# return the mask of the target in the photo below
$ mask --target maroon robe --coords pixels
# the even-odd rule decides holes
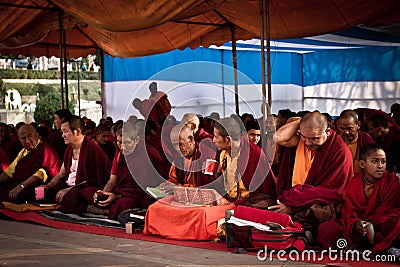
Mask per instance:
[[[9,200],[9,194],[10,190],[11,190],[34,174],[41,168],[45,170],[48,176],[46,183],[50,181],[60,170],[60,161],[57,154],[53,148],[49,145],[44,143],[40,143],[34,150],[30,152],[17,163],[13,177],[4,183],[0,184],[0,201],[7,201],[16,202],[22,203],[26,201],[32,202],[35,198],[34,186],[23,189],[18,195],[18,200]]]
[[[209,132],[206,132],[203,128],[199,128],[194,137],[196,142],[201,142],[202,140],[207,138],[211,140],[212,142],[213,136],[214,135],[207,133]]]
[[[111,141],[107,141],[105,144],[99,143],[98,144],[100,147],[104,152],[107,156],[109,158],[110,162],[112,162],[115,154],[116,153],[116,149],[114,143]]]
[[[18,139],[16,140],[12,140],[14,139],[10,138],[6,140],[5,140],[0,144],[0,148],[3,149],[3,150],[7,156],[10,162],[14,161],[19,152],[22,148],[22,147]]]
[[[168,153],[167,151],[164,151],[161,140],[161,135],[157,134],[155,135],[153,135],[147,140],[146,145],[147,145],[156,149],[159,153],[162,159],[162,163],[163,169],[162,173],[159,173],[166,179],[168,179],[169,171],[171,164],[167,157]]]
[[[248,199],[257,193],[263,194],[267,198],[275,202],[277,196],[276,193],[276,179],[271,169],[266,156],[259,146],[249,142],[248,139],[241,137],[241,144],[238,167],[238,174],[241,178],[244,185],[250,192]],[[221,175],[215,182],[210,184],[210,186],[214,186],[221,195],[225,195],[225,191],[223,178]],[[219,153],[216,158],[219,165]],[[237,204],[241,204],[243,200],[237,202]]]
[[[116,157],[119,157],[116,170],[117,182],[116,186],[112,192],[122,197],[116,199],[111,205],[110,208],[109,218],[113,219],[117,218],[118,214],[127,209],[138,208],[146,208],[155,201],[144,191],[147,186],[154,187],[158,185],[160,180],[157,170],[158,166],[153,166],[153,164],[160,164],[161,157],[155,149],[151,147],[146,147],[143,142],[139,142],[133,153],[125,157],[122,153],[120,155],[116,154]],[[86,202],[93,204],[93,194],[98,190],[104,187],[89,187],[81,190],[81,194],[86,200]]]
[[[67,147],[63,138],[60,130],[55,129],[50,133],[45,142],[49,144],[55,149],[58,154],[60,160],[62,160],[64,158],[64,154]]]
[[[365,196],[364,189],[364,181],[362,172],[355,176],[348,184],[345,194],[345,203],[342,212],[343,233],[346,240],[352,245],[359,246],[363,236],[355,230],[356,225],[359,220],[371,222],[374,226],[375,230],[375,243],[372,248],[372,252],[378,252],[389,248],[394,240],[399,240],[400,234],[400,189],[399,178],[390,172],[385,172],[384,176],[375,183],[375,187],[369,199]]]
[[[95,140],[85,137],[81,146],[80,151],[79,160],[75,183],[77,185],[85,181],[85,184],[72,188],[64,197],[61,203],[62,206],[60,210],[67,213],[80,213],[86,211],[86,206],[79,191],[85,187],[92,187],[103,188],[108,181],[111,167],[111,164],[107,156],[99,146]],[[71,146],[68,146],[65,152],[64,158],[65,176],[65,180],[69,177],[72,159],[73,150]],[[60,189],[68,187],[65,182],[64,182],[57,187],[56,186],[51,195],[52,199]]]
[[[400,148],[400,127],[396,126],[389,126],[389,132],[387,136],[383,139],[375,140],[376,143],[385,151],[387,160],[387,164],[386,169],[389,171],[396,172],[400,172],[400,152],[399,154]]]
[[[0,148],[0,163],[1,167],[0,170],[0,174],[9,166],[10,162],[8,157],[4,151],[4,150]]]
[[[343,195],[346,184],[353,175],[353,162],[351,153],[347,146],[337,133],[331,130],[329,136],[324,144],[317,150],[312,164],[305,182],[303,188],[299,190],[300,184],[292,188],[292,177],[296,148],[284,148],[283,156],[279,171],[278,180],[278,199],[283,203],[290,203],[292,207],[305,207],[302,200],[303,198],[318,197],[324,198],[327,191],[319,192],[317,188],[322,188],[329,189]]]
[[[195,151],[193,155],[191,167],[195,170],[194,175],[194,180],[197,187],[209,184],[213,181],[213,176],[205,174],[202,170],[203,165],[206,161],[206,159],[214,159],[216,155],[215,149],[211,149],[206,145],[196,143],[195,147]],[[174,161],[175,168],[176,172],[176,176],[179,184],[185,184],[184,161],[184,157],[176,157]]]

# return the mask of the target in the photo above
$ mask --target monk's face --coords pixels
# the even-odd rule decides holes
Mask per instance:
[[[229,150],[230,148],[231,142],[230,144],[230,139],[226,137],[221,136],[218,129],[214,128],[214,133],[213,142],[218,150]]]
[[[300,125],[300,129],[298,132],[298,134],[301,140],[304,141],[306,147],[310,150],[316,150],[320,148],[326,141],[329,135],[330,128],[325,129],[327,130],[321,132],[321,129],[317,128],[312,128],[302,127],[302,125]]]
[[[96,133],[96,141],[101,144],[106,144],[109,139],[111,135],[111,131],[104,131],[100,133]]]
[[[37,144],[38,144],[39,136],[37,132],[33,126],[31,125],[22,125],[18,132],[18,137],[22,146],[23,147],[30,151],[36,148]]]
[[[54,122],[53,122],[56,129],[60,129],[61,128],[61,124],[62,122],[60,118],[57,114],[54,114]]]
[[[337,122],[337,130],[342,139],[348,144],[350,143],[357,138],[359,129],[360,128],[358,124],[355,121],[353,117],[348,117],[350,118],[339,118]]]
[[[360,160],[360,167],[364,170],[364,174],[367,180],[371,182],[378,180],[382,178],[386,169],[386,156],[384,151],[380,149],[376,151],[374,151],[367,157],[366,161],[362,160]]]
[[[72,131],[70,127],[68,122],[61,124],[61,126],[62,136],[66,145],[76,144],[74,143],[76,143],[78,139],[78,135],[77,131]]]
[[[193,136],[188,136],[187,133],[182,132],[179,137],[179,149],[181,153],[184,157],[189,157],[194,153],[195,149],[195,141]]]
[[[132,139],[130,136],[124,135],[123,134],[122,139],[121,150],[123,154],[127,156],[128,155],[132,154],[135,150],[139,141],[139,137],[135,138],[137,139]]]
[[[254,144],[258,144],[260,140],[261,134],[260,135],[260,130],[253,129],[249,129],[251,130],[247,131],[248,138],[250,142]]]

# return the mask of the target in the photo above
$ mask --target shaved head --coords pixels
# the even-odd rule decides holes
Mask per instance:
[[[300,122],[300,128],[305,129],[309,130],[307,131],[314,130],[318,130],[321,132],[325,131],[328,126],[328,122],[326,117],[322,114],[321,113],[316,111],[317,112],[310,112],[304,115],[302,118]]]
[[[194,132],[196,133],[199,127],[200,123],[200,121],[197,115],[193,113],[188,113],[184,115],[181,122],[191,127]]]

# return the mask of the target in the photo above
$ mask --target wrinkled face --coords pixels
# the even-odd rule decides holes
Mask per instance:
[[[54,114],[54,122],[53,122],[55,126],[56,129],[60,129],[61,127],[62,120],[60,118],[57,114]]]
[[[231,140],[226,137],[224,137],[219,134],[219,129],[218,131],[215,127],[214,129],[214,133],[213,142],[218,150],[223,150],[230,149],[231,142],[229,141]]]
[[[111,135],[111,131],[104,131],[100,133],[97,133],[96,136],[96,141],[101,144],[106,144],[109,139]]]
[[[9,134],[9,130],[7,126],[0,126],[0,142],[2,142],[6,140],[8,138]]]
[[[321,132],[320,129],[315,128],[313,129],[308,129],[300,125],[300,129],[298,132],[298,134],[301,140],[304,141],[306,147],[310,150],[316,150],[320,148],[325,142],[327,139],[329,135],[329,128],[328,128],[324,131]]]
[[[186,137],[182,135],[180,135],[179,138],[179,149],[183,156],[185,157],[189,157],[194,153],[195,149],[195,143],[194,138]]]
[[[122,139],[121,150],[124,155],[128,155],[132,154],[135,150],[137,146],[139,140],[138,138],[134,139],[133,140],[130,136],[124,135],[123,134]]]
[[[251,130],[247,131],[248,138],[250,142],[254,144],[258,144],[260,140],[261,135],[260,130],[253,129],[249,129]]]
[[[35,149],[39,139],[39,136],[37,132],[35,131],[33,127],[28,127],[24,126],[20,128],[18,132],[18,137],[22,146],[23,147],[30,151],[34,149]]]
[[[77,139],[77,134],[76,130],[73,131],[70,129],[69,122],[67,122],[62,124],[61,123],[61,128],[62,136],[66,145],[68,145],[76,143]]]
[[[386,156],[384,151],[380,149],[381,150],[375,151],[372,153],[367,157],[366,161],[360,160],[360,167],[364,170],[364,174],[366,178],[370,181],[378,180],[382,178],[386,169]]]
[[[355,122],[353,117],[348,117],[350,118],[340,118],[337,122],[337,130],[342,139],[348,144],[350,143],[357,138],[359,129],[359,127]]]

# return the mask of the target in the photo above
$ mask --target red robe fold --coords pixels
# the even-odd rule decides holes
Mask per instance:
[[[19,140],[15,140],[15,142],[12,138],[8,138],[10,139],[4,140],[5,141],[1,142],[0,147],[6,154],[10,162],[11,162],[15,159],[18,154],[18,153],[22,148],[21,144],[20,144]]]
[[[6,154],[3,149],[0,148],[0,163],[1,167],[0,170],[0,174],[9,166],[10,162],[7,155]]]
[[[390,172],[385,172],[384,176],[375,183],[375,187],[368,201],[364,193],[364,187],[363,174],[361,173],[355,176],[348,184],[345,194],[345,203],[342,212],[343,233],[345,238],[349,243],[357,246],[362,238],[362,235],[355,230],[356,223],[360,220],[364,220],[373,223],[375,230],[375,243],[372,249],[373,252],[378,252],[386,249],[390,247],[392,242],[400,237],[400,189],[399,178]],[[391,220],[390,226],[386,224]],[[381,232],[386,232],[385,234]]]
[[[163,167],[162,173],[159,173],[166,179],[168,179],[169,171],[171,164],[167,157],[168,153],[169,152],[164,151],[162,144],[161,137],[161,135],[157,134],[152,136],[146,141],[146,145],[147,145],[156,149],[159,153],[162,159],[162,163],[161,164]]]
[[[279,171],[278,180],[278,199],[283,203],[288,203],[294,200],[294,196],[298,199],[308,199],[324,197],[326,190],[333,190],[332,194],[338,193],[343,194],[348,181],[353,175],[353,162],[351,153],[347,146],[337,133],[331,130],[331,133],[325,143],[317,150],[312,164],[302,190],[298,190],[298,187],[292,187],[292,175],[295,156],[296,148],[284,148],[283,156]],[[318,188],[324,188],[324,191],[319,191]],[[299,205],[304,206],[300,200]]]

